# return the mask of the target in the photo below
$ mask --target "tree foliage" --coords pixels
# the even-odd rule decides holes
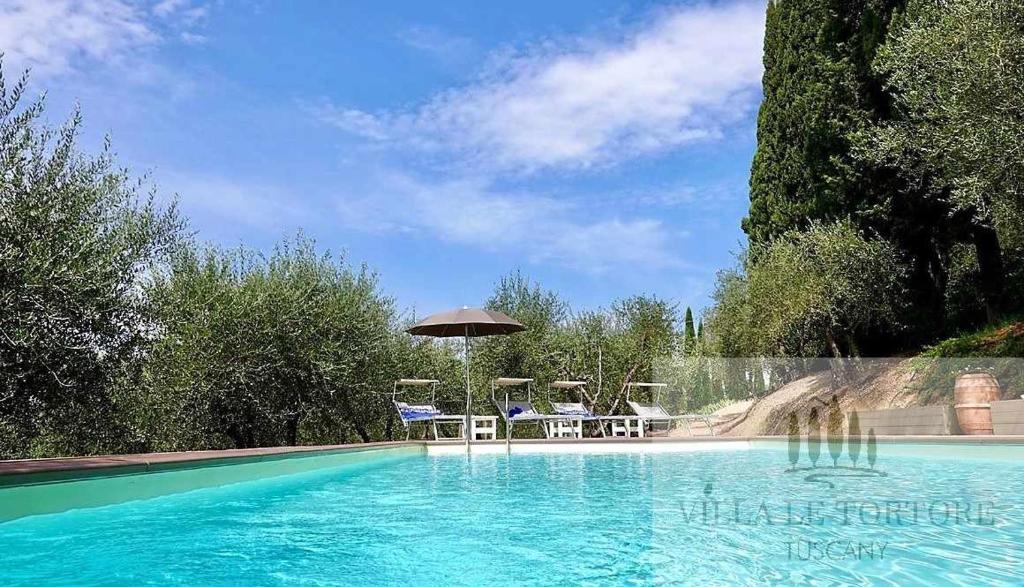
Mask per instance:
[[[472,370],[479,400],[486,400],[489,379],[501,376],[522,376],[535,378],[540,392],[538,402],[543,407],[548,398],[544,390],[550,382],[561,379],[586,381],[588,385],[585,401],[590,407],[603,413],[623,409],[627,382],[647,380],[654,376],[655,364],[659,358],[667,357],[679,347],[678,317],[675,305],[653,297],[636,296],[617,301],[609,309],[573,313],[568,304],[553,292],[546,290],[517,272],[500,280],[486,306],[504,312],[526,325],[527,331],[511,336],[480,339],[474,343]]]
[[[376,277],[364,269],[353,269],[337,258],[316,253],[313,242],[300,238],[279,246],[267,259],[246,250],[233,251],[184,249],[175,259],[168,273],[157,278],[148,294],[163,325],[137,394],[129,396],[141,433],[151,447],[161,450],[331,443],[388,437],[384,426],[392,409],[385,391],[410,366],[397,363],[410,352],[401,352],[393,302],[378,292]],[[427,364],[417,376],[435,375]]]
[[[880,50],[875,66],[893,97],[895,116],[867,132],[861,155],[879,166],[886,166],[921,186],[931,201],[948,210],[946,219],[959,239],[969,242],[975,248],[978,286],[991,321],[1006,307],[1004,243],[1019,241],[1021,213],[1024,208],[1024,153],[1019,146],[1024,130],[1024,3],[1019,0],[920,0],[909,4],[903,24],[895,29],[889,42]]]
[[[390,382],[401,376],[440,377],[447,391],[461,388],[459,357],[449,345],[407,337],[392,301],[379,292],[374,274],[315,251],[313,243],[301,237],[281,245],[268,258],[247,249],[227,251],[199,245],[184,236],[185,225],[172,206],[160,206],[154,194],[140,195],[142,185],[116,166],[108,146],[95,158],[83,154],[76,143],[81,122],[78,112],[56,130],[43,124],[43,101],[24,103],[25,78],[8,89],[0,77],[0,458],[380,440],[397,436],[396,421],[389,399]]]
[[[892,0],[797,0],[767,3],[764,51],[764,95],[758,118],[757,145],[750,177],[750,210],[742,225],[754,245],[764,244],[789,231],[807,228],[812,221],[836,221],[872,205],[863,181],[870,171],[858,167],[851,153],[851,134],[883,115],[887,102],[876,90],[877,82],[869,66],[898,1]]]
[[[879,53],[875,68],[885,77],[886,87],[892,94],[898,117],[876,129],[876,148],[894,159],[906,173],[937,176],[950,190],[950,198],[956,207],[968,209],[985,221],[995,217],[995,206],[1020,209],[1024,204],[1024,151],[1019,147],[1024,128],[1024,0],[920,0],[911,4],[908,18]]]
[[[1021,200],[1024,165],[1020,142],[1024,130],[1024,3],[993,0],[799,0],[769,3],[766,16],[764,96],[758,120],[758,145],[751,172],[749,214],[742,225],[751,242],[737,269],[721,272],[708,323],[713,351],[731,357],[762,353],[804,355],[878,353],[917,347],[1020,309],[1024,299],[1019,293],[1024,274],[1024,215]],[[847,235],[862,234],[861,244],[834,232],[824,241],[826,228],[842,224]],[[876,287],[865,283],[877,277],[885,278]]]
[[[901,285],[904,269],[894,248],[884,240],[864,238],[847,222],[830,225],[815,225],[808,231],[793,231],[759,248],[756,262],[749,262],[741,269],[720,274],[713,307],[707,317],[716,353],[723,356],[856,356],[858,334],[898,329],[900,322],[899,308],[902,297]]]
[[[111,391],[137,368],[154,335],[153,317],[141,287],[180,236],[182,225],[173,208],[160,208],[151,196],[140,196],[140,186],[115,166],[108,147],[97,157],[86,157],[75,148],[81,120],[77,112],[57,130],[41,124],[43,101],[24,103],[25,79],[8,88],[0,75],[0,457],[98,452],[120,449],[127,435]]]
[[[488,380],[494,377],[534,377],[540,380],[549,381],[555,378],[556,370],[557,343],[569,317],[569,306],[554,292],[542,288],[517,272],[501,278],[485,306],[503,312],[519,321],[526,327],[526,331],[513,336],[484,338],[474,345],[476,351],[473,359],[479,367],[478,374]],[[479,381],[485,389],[488,381]]]
[[[697,332],[694,325],[694,320],[692,311],[690,307],[687,307],[685,312],[684,321],[684,337],[683,342],[684,348],[684,352],[690,353],[696,350],[697,338]]]

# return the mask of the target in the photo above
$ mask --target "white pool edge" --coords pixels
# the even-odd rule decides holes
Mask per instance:
[[[472,443],[470,450],[472,455],[505,454],[631,454],[640,453],[647,454],[721,451],[744,451],[752,449],[752,440],[736,440],[724,442],[720,440],[688,440],[672,441],[667,439],[659,442],[596,442],[592,440],[546,442],[542,441],[516,441],[507,445],[503,442],[492,442]],[[427,443],[427,456],[466,455],[466,448],[464,444],[449,443]]]
[[[788,451],[789,445],[787,438],[756,438],[713,438],[704,440],[688,438],[677,439],[661,438],[652,441],[602,440],[589,439],[579,440],[515,440],[507,445],[502,441],[477,442],[470,445],[470,455],[535,454],[661,454],[711,452],[738,452],[756,450]],[[878,457],[917,457],[951,459],[1024,460],[1024,445],[1018,442],[1005,444],[992,442],[964,442],[960,439],[943,442],[933,438],[916,442],[910,439],[878,438],[877,443]],[[454,456],[467,454],[466,444],[451,442],[426,442],[425,447],[427,456]],[[822,439],[822,452],[827,452],[827,442]]]

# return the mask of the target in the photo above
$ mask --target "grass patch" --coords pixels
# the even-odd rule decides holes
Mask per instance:
[[[987,327],[981,330],[948,339],[924,351],[909,363],[913,368],[921,370],[918,379],[923,404],[947,400],[952,396],[955,377],[961,373],[972,371],[986,371],[996,376],[1002,386],[1003,399],[1018,398],[1024,389],[1024,363],[1016,359],[1024,357],[1024,320],[1019,316],[998,325]],[[943,361],[935,361],[931,359],[948,359]]]
[[[997,326],[988,327],[980,331],[948,339],[926,350],[920,356],[945,358],[962,357],[1024,357],[1024,322],[1019,317]]]

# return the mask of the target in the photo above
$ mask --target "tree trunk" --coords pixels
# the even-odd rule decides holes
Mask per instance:
[[[984,225],[976,225],[972,228],[971,235],[977,257],[980,275],[980,287],[988,321],[992,323],[996,322],[1001,314],[1005,283],[1004,274],[1005,270],[1002,258],[1001,246],[996,232],[993,227]]]
[[[846,368],[847,362],[838,344],[837,339],[831,327],[826,329],[827,341],[829,348],[833,355],[830,371],[831,371],[833,389],[837,389],[845,385],[847,379]]]
[[[611,404],[608,414],[615,414],[618,406],[625,394],[628,383],[630,383],[635,373],[641,365],[637,364],[630,368],[615,399]]]
[[[363,442],[370,442],[370,436],[364,425],[359,419],[357,415],[353,410],[348,395],[348,390],[341,390],[341,402],[346,417],[352,425]]]
[[[838,359],[842,359],[843,355],[838,345],[835,337],[833,332],[831,328],[827,328],[826,331],[827,342],[830,350],[832,353],[834,358]]]
[[[914,341],[928,340],[946,332],[945,300],[948,278],[948,274],[942,250],[944,245],[938,240],[938,236],[930,234],[920,234],[917,239],[906,239],[904,246],[908,248],[912,262],[909,280],[910,305],[916,309],[910,319],[911,323],[915,325],[911,335]]]
[[[231,425],[226,429],[224,433],[233,443],[236,449],[248,448],[245,436],[239,428],[233,425]]]
[[[286,442],[288,446],[297,446],[297,439],[299,423],[299,413],[297,409],[296,411],[288,415],[285,422]]]
[[[369,433],[363,424],[357,420],[353,419],[352,422],[354,427],[362,442],[370,442],[371,438]]]

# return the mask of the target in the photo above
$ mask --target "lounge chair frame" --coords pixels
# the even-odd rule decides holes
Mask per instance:
[[[545,423],[549,437],[560,438],[567,437],[582,438],[584,421],[593,421],[597,417],[583,404],[583,399],[586,382],[582,381],[555,381],[548,384],[547,392],[548,401],[557,416],[564,416],[566,420],[552,420]],[[554,393],[570,394],[573,390],[578,392],[578,401],[556,401]]]
[[[507,439],[511,438],[513,426],[517,422],[535,422],[546,437],[550,438],[549,430],[545,423],[549,421],[565,420],[564,416],[556,416],[540,412],[533,404],[534,380],[530,378],[499,377],[491,380],[491,397],[492,401],[506,425],[506,435]],[[513,390],[526,388],[526,400],[513,399]],[[498,388],[502,388],[504,392],[504,400],[498,398]],[[521,410],[515,414],[510,416],[510,411],[517,409]]]
[[[672,415],[664,408],[660,401],[661,392],[668,386],[664,383],[636,382],[629,382],[627,386],[627,404],[641,420],[641,426],[651,433],[659,432],[667,434],[675,422],[682,422],[686,428],[688,435],[694,436],[690,422],[701,422],[706,425],[710,436],[715,436],[713,417],[709,415],[694,414]],[[646,389],[651,390],[652,404],[642,404],[632,398],[634,389]],[[664,425],[664,429],[658,430],[659,425]]]
[[[459,424],[460,439],[465,433],[465,415],[458,415],[446,414],[436,407],[436,391],[440,381],[432,379],[399,379],[393,383],[392,401],[403,425],[406,429],[406,441],[411,437],[412,423],[423,422],[433,432],[434,440],[440,440],[438,424]],[[430,399],[428,404],[411,405],[405,402],[400,402],[398,396],[403,393],[409,388],[420,388],[430,386]],[[414,416],[412,412],[420,412]],[[421,408],[416,410],[410,408]]]

